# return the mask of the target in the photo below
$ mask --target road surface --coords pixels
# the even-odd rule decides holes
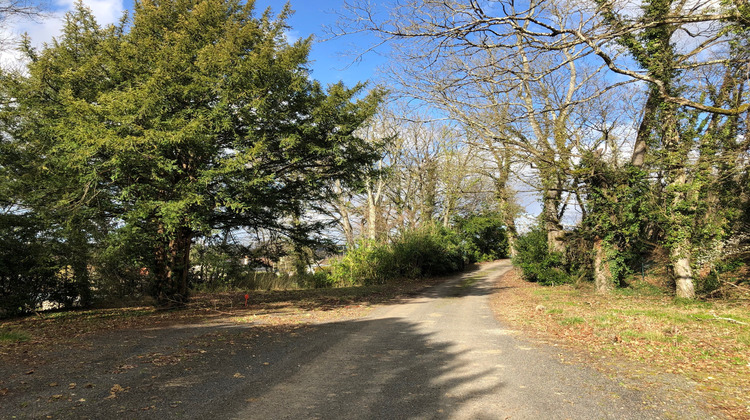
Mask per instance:
[[[15,365],[0,364],[0,418],[39,418],[280,419],[591,419],[712,418],[691,404],[683,402],[682,396],[615,380],[586,366],[563,363],[564,352],[555,347],[531,343],[496,320],[487,302],[502,274],[511,267],[505,260],[453,278],[402,303],[379,307],[366,318],[306,326],[293,330],[227,322],[108,332],[72,348],[57,349]]]

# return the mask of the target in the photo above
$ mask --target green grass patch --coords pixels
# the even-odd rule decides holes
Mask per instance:
[[[476,284],[483,276],[479,275],[478,276],[474,275],[476,276],[471,276],[466,278],[461,281],[461,287],[466,288],[470,287]]]
[[[554,308],[555,309],[551,309],[547,310],[547,313],[550,314],[562,314],[563,312],[563,310],[562,309]]]
[[[652,297],[665,296],[669,294],[668,292],[650,283],[640,280],[633,281],[626,287],[618,288],[613,291],[615,295],[630,297],[632,296],[641,297]]]
[[[22,331],[0,331],[0,343],[11,343],[28,341],[30,339],[30,335]]]
[[[585,323],[584,319],[580,317],[568,317],[559,321],[560,325],[566,326],[570,326]]]
[[[692,299],[678,298],[674,298],[673,301],[674,306],[684,308],[688,308],[713,309],[714,307],[713,303],[706,301]]]
[[[746,366],[748,362],[743,358],[739,357],[731,357],[730,359],[730,363],[737,366]]]
[[[624,330],[620,334],[623,339],[627,339],[629,341],[645,341],[663,343],[671,343],[682,342],[685,338],[680,335],[668,335],[661,332],[651,331],[643,331]]]
[[[610,327],[620,323],[621,319],[617,315],[613,314],[605,314],[601,315],[594,316],[594,319],[598,325],[598,326],[603,327]]]

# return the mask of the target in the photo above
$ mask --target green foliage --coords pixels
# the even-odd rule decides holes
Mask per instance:
[[[123,301],[138,300],[148,295],[148,286],[152,278],[147,268],[150,257],[148,240],[140,230],[127,226],[108,234],[98,245],[91,258],[91,263],[94,268],[92,276],[92,284],[95,288],[94,299],[99,303],[122,303]]]
[[[391,246],[373,241],[362,241],[355,247],[350,249],[341,257],[333,261],[331,271],[332,283],[337,286],[346,286],[380,284],[397,277],[399,273]]]
[[[580,317],[567,317],[563,319],[559,321],[558,321],[560,325],[565,326],[569,326],[581,324],[585,323],[585,319],[584,319]]]
[[[578,176],[584,180],[586,196],[585,206],[585,216],[578,234],[588,243],[590,248],[594,241],[601,240],[612,281],[617,285],[621,285],[625,277],[633,272],[631,268],[650,248],[649,242],[655,242],[654,235],[659,235],[661,219],[645,172],[631,165],[620,168],[608,164],[592,153],[584,155],[578,168]]]
[[[418,229],[406,231],[392,243],[392,247],[396,265],[400,271],[399,275],[408,278],[428,277],[448,274],[462,270],[464,266],[464,252],[461,242],[461,237],[452,230],[436,225],[429,225]]]
[[[429,226],[404,232],[389,244],[385,244],[371,241],[363,242],[340,258],[334,261],[331,271],[332,283],[338,286],[381,284],[394,279],[408,279],[444,275],[462,270],[465,264],[464,253],[459,235],[452,231],[439,226]]]
[[[114,225],[140,231],[151,257],[145,259],[152,279],[152,293],[160,305],[181,305],[188,297],[191,243],[205,232],[242,226],[310,233],[320,225],[294,223],[308,206],[326,198],[329,183],[357,184],[377,156],[373,148],[353,133],[375,112],[381,93],[363,94],[363,84],[350,89],[338,83],[325,89],[310,78],[307,62],[311,38],[288,44],[285,36],[288,7],[275,19],[268,13],[256,17],[252,2],[241,3],[236,0],[143,1],[135,3],[133,18],[102,29],[82,3],[67,16],[61,35],[37,52],[26,42],[22,48],[30,63],[26,72],[5,74],[0,89],[14,103],[1,109],[4,148],[23,157],[14,170],[18,180],[41,191],[25,188],[18,200],[27,208],[52,209],[58,222],[72,215],[81,223],[70,232],[83,245],[92,234],[82,221],[106,219]],[[86,261],[83,257],[73,266],[76,273],[85,274]]]
[[[34,310],[44,301],[52,299],[52,292],[63,287],[58,287],[61,280],[58,274],[62,268],[54,255],[54,249],[58,244],[38,234],[42,229],[41,222],[29,215],[0,214],[0,317],[16,315]]]
[[[513,259],[513,263],[521,269],[523,277],[528,281],[533,282],[537,282],[546,285],[554,285],[568,283],[572,280],[564,268],[563,261],[563,255],[559,253],[552,253],[548,252],[547,238],[546,232],[539,227],[534,227],[531,231],[518,237],[516,243],[516,255]]]
[[[502,220],[501,215],[496,213],[484,213],[461,218],[457,220],[457,228],[465,242],[464,246],[465,252],[469,262],[479,262],[490,261],[502,258],[507,258],[508,254],[508,239],[505,225]]]

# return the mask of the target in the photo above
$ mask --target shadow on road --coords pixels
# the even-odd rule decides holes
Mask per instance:
[[[482,373],[465,376],[456,374],[466,359],[448,343],[434,342],[417,324],[389,319],[349,321],[293,328],[266,326],[200,326],[101,334],[86,346],[49,352],[31,363],[0,367],[0,388],[7,389],[0,397],[0,418],[42,418],[50,415],[56,418],[207,418],[359,418],[450,417],[453,412],[472,399],[494,393],[504,385],[496,379]]]
[[[302,339],[311,344],[316,343],[327,347],[318,353],[309,353],[316,346],[306,346],[298,350],[310,359],[298,369],[279,366],[281,377],[270,375],[253,381],[253,386],[237,391],[249,393],[251,403],[232,414],[237,418],[362,418],[377,419],[388,418],[449,417],[465,403],[479,397],[495,393],[504,385],[498,379],[489,377],[490,370],[470,375],[457,374],[467,358],[449,344],[436,342],[428,335],[421,333],[419,326],[402,320],[390,318],[330,324],[318,327]]]

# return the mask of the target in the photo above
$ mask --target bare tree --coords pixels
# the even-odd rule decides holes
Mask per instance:
[[[410,0],[396,3],[385,13],[371,9],[369,3],[352,1],[341,28],[375,32],[399,54],[412,58],[411,63],[422,63],[418,70],[438,75],[432,78],[433,93],[428,96],[460,114],[469,103],[483,110],[496,105],[484,101],[488,91],[502,99],[497,103],[510,106],[506,114],[508,123],[502,125],[513,135],[495,136],[525,155],[539,172],[544,203],[545,222],[551,250],[559,250],[559,217],[566,180],[565,172],[577,148],[569,142],[578,136],[570,125],[574,107],[624,84],[638,82],[649,87],[643,115],[635,140],[631,162],[634,167],[659,172],[666,183],[664,201],[668,215],[665,230],[676,280],[678,297],[694,297],[690,221],[684,209],[690,207],[692,178],[687,163],[694,144],[686,140],[680,129],[685,108],[706,115],[737,116],[747,112],[750,106],[744,98],[733,102],[712,100],[679,80],[695,80],[692,76],[711,68],[747,63],[746,59],[728,53],[728,34],[733,30],[747,28],[750,14],[747,2],[728,2],[676,0],[644,3],[639,6],[617,0],[567,1],[533,0],[518,7],[513,0],[490,1]],[[609,71],[608,84],[590,91],[585,87],[602,69]],[[582,63],[594,68],[585,75],[575,75]],[[657,140],[661,145],[649,154],[649,148]],[[651,162],[662,159],[658,164],[645,167],[651,153]],[[455,96],[445,92],[462,92],[461,100]],[[478,121],[473,115],[467,121]],[[547,140],[548,148],[539,141]]]

